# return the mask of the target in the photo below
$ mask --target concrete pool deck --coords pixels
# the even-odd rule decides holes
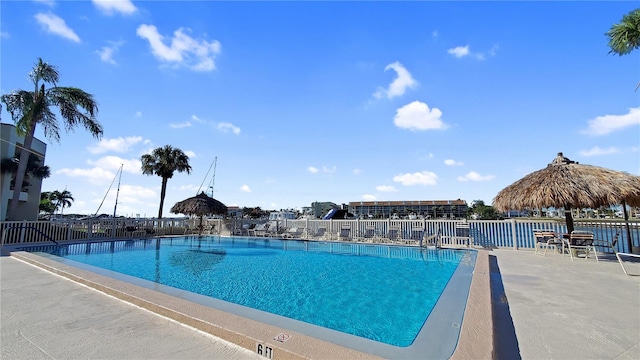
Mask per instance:
[[[488,270],[485,276],[473,276],[486,282],[475,286],[492,287],[494,305],[488,309],[482,300],[468,303],[459,346],[453,358],[561,359],[635,359],[640,352],[640,277],[625,276],[617,262],[588,260],[571,261],[558,255],[534,256],[532,251],[496,250],[482,251]],[[256,339],[271,339],[274,329],[261,330],[240,317],[230,317],[222,328],[241,329],[256,338],[247,343],[246,337],[233,342],[251,350],[209,336],[125,303],[12,258],[4,256],[0,258],[2,349],[0,355],[3,359],[72,358],[95,358],[112,359],[135,358],[195,359],[204,358],[264,358],[255,354]],[[291,352],[276,349],[274,358],[295,358],[306,352],[307,358],[330,359],[339,358],[364,359],[372,356],[296,334],[287,344]],[[202,331],[211,333],[212,325],[192,322],[190,314],[200,312],[199,307],[188,304],[177,304],[185,310],[181,322],[194,327],[210,326]],[[488,333],[474,326],[467,326],[467,320],[475,318],[491,324],[487,317],[495,319],[496,328]],[[30,254],[20,253],[46,268],[49,260]],[[87,278],[73,280],[97,282],[99,275],[81,274]],[[159,293],[144,294],[154,300],[172,302],[176,299],[158,299]],[[75,269],[49,269],[58,273],[77,274]],[[460,347],[482,344],[486,349],[468,348]],[[126,300],[139,306],[140,297]],[[108,293],[114,289],[108,286],[100,290]],[[235,332],[229,331],[223,338],[233,337]],[[167,309],[154,309],[161,313]]]

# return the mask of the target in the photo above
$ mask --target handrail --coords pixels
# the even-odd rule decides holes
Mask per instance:
[[[2,233],[2,237],[0,241],[0,247],[3,247],[5,242],[5,238],[6,232],[7,230],[16,228],[23,229],[30,229],[34,230],[47,239],[52,242],[59,246],[60,244],[55,240],[35,227],[31,226],[19,225],[21,226],[9,226],[3,229]]]

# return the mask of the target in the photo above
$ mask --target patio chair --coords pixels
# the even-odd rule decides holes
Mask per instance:
[[[314,233],[310,233],[308,234],[308,238],[323,239],[327,238],[326,237],[326,227],[322,226],[323,227],[318,227]]]
[[[454,235],[446,236],[441,236],[441,239],[450,239],[450,244],[455,246],[464,245],[467,247],[469,247],[474,244],[474,239],[472,235],[471,237],[470,230],[470,225],[465,221],[461,222],[458,222],[455,224]]]
[[[421,229],[412,229],[408,239],[404,239],[404,243],[407,244],[420,244],[424,237],[424,233],[425,233],[424,229],[420,228]]]
[[[339,240],[344,241],[350,241],[352,240],[351,235],[351,228],[349,227],[342,227],[340,230],[338,237]]]
[[[573,262],[574,256],[577,257],[579,252],[585,252],[585,259],[588,259],[592,251],[594,255],[597,262],[598,260],[599,262],[597,253],[594,244],[594,233],[590,231],[574,230],[570,235],[569,239],[565,243],[563,247],[566,246]],[[564,255],[564,249],[563,251],[563,257]]]
[[[552,247],[555,251],[561,243],[557,237],[556,233],[550,230],[545,230],[535,229],[533,231],[535,243],[535,255],[541,255],[546,256],[547,250]],[[542,252],[542,248],[544,248],[544,252]]]
[[[299,227],[293,226],[282,233],[283,238],[301,238],[304,233],[305,228],[303,227]]]
[[[624,265],[626,261],[623,259],[638,259],[634,263],[640,262],[640,254],[625,253],[617,251],[616,247],[615,247],[619,237],[619,234],[616,234],[613,240],[609,242],[609,245],[615,255],[617,260],[619,263],[625,275],[632,276],[640,276],[640,274],[632,274],[628,272]]]
[[[367,226],[369,227],[366,227],[364,232],[361,237],[360,235],[357,239],[358,241],[369,242],[374,242],[375,237],[376,239],[375,227],[371,226]]]
[[[385,238],[383,238],[383,242],[395,243],[399,241],[400,235],[400,229],[397,227],[390,227],[387,233]]]

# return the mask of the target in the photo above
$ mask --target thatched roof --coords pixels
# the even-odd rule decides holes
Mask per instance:
[[[221,202],[210,197],[203,192],[202,192],[196,196],[192,197],[176,203],[171,209],[171,213],[177,213],[189,215],[197,215],[199,216],[217,214],[227,214],[227,207]]]
[[[557,158],[545,168],[531,173],[500,191],[493,201],[493,206],[500,211],[531,209],[537,209],[546,207],[595,208],[626,202],[629,206],[640,206],[640,177],[626,173],[595,166],[579,164],[564,158],[560,152]]]

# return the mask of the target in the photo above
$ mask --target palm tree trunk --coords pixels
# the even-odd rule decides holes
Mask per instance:
[[[163,209],[163,205],[165,198],[166,193],[166,189],[168,178],[164,177],[162,179],[161,193],[160,198],[159,211],[158,215],[158,219],[161,219],[162,217]]]
[[[17,214],[16,214],[23,182],[28,164],[28,160],[35,131],[36,124],[34,121],[24,139],[23,149],[21,150],[13,193],[10,206],[9,207],[7,215],[7,220],[22,220],[17,218]]]

